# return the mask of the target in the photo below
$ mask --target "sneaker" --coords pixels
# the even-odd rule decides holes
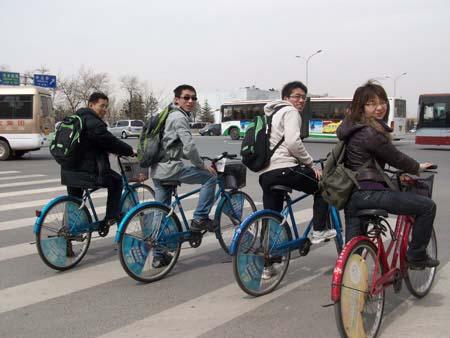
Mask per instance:
[[[192,219],[190,227],[190,230],[193,231],[198,232],[206,230],[207,231],[215,227],[212,220],[208,218],[204,218],[202,219]]]
[[[155,268],[161,268],[166,266],[169,265],[172,259],[172,256],[166,253],[160,253],[155,256],[152,263],[152,267]]]
[[[314,231],[313,229],[311,243],[314,244],[318,244],[324,241],[335,237],[336,235],[336,230],[334,229],[325,229],[327,230],[319,231]]]
[[[430,268],[437,267],[440,263],[440,261],[431,257],[427,254],[424,258],[419,259],[413,258],[407,256],[406,258],[406,262],[407,262],[409,267],[412,269]]]
[[[267,280],[270,279],[278,273],[272,264],[268,266],[266,266],[264,267],[263,272],[261,277],[263,280]]]

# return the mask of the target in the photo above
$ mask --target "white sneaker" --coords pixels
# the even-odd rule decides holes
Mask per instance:
[[[336,230],[334,229],[326,229],[328,230],[318,231],[313,231],[312,236],[311,243],[314,244],[318,244],[328,239],[334,238],[336,235]]]
[[[277,272],[273,265],[269,265],[271,266],[264,267],[263,272],[261,277],[263,280],[267,280],[273,277]]]

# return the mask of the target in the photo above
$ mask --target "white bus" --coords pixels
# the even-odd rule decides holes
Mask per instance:
[[[418,119],[416,134],[415,143],[421,145],[450,145],[450,93],[443,93],[441,94],[423,94],[419,96]]]
[[[302,114],[303,118],[302,135],[306,137],[336,139],[336,129],[340,124],[346,113],[350,108],[352,98],[349,97],[343,98],[321,97],[319,98],[309,98]],[[250,101],[236,101],[225,103],[221,106],[221,121],[222,135],[229,136],[233,139],[238,139],[244,136],[246,128],[255,115],[262,115],[264,112],[263,107],[271,100],[254,100]],[[390,112],[387,122],[394,130],[394,139],[400,139],[405,137],[406,127],[406,101],[402,99],[389,98]]]
[[[47,135],[53,130],[54,122],[51,95],[49,91],[43,88],[33,87],[22,87],[4,86],[0,88],[0,160],[6,160],[12,158],[19,158],[29,151],[38,150],[42,147],[48,146],[48,142]]]

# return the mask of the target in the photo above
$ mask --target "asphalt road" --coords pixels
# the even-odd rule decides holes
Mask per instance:
[[[221,250],[214,236],[207,236],[199,249],[184,248],[175,269],[163,280],[150,284],[140,284],[129,278],[122,269],[112,237],[94,240],[84,260],[74,269],[63,273],[54,271],[43,264],[36,252],[32,230],[35,209],[40,209],[50,199],[65,192],[59,181],[59,168],[46,149],[26,155],[22,160],[0,162],[0,337],[46,337],[248,337],[338,337],[333,307],[322,307],[330,302],[331,273],[336,257],[334,243],[314,247],[308,256],[300,258],[295,252],[287,275],[276,291],[264,297],[252,298],[243,293],[234,280],[230,260]],[[441,264],[434,288],[428,296],[421,300],[412,299],[405,286],[399,295],[387,290],[386,307],[380,337],[450,337],[450,303],[449,228],[450,210],[449,206],[450,148],[417,147],[408,139],[397,143],[401,150],[420,161],[434,162],[440,166],[435,181],[434,198],[438,206],[435,228],[438,236],[438,247]],[[222,137],[195,137],[200,153],[212,157],[224,151],[238,154],[241,142]],[[306,147],[315,158],[324,157],[332,147],[332,143],[307,141]],[[246,190],[256,202],[261,202],[261,193],[256,174],[248,172]],[[195,198],[183,204],[188,212],[195,208]],[[301,209],[311,211],[312,202],[311,198],[301,205]],[[93,200],[100,207],[105,205],[104,194]],[[126,140],[134,147],[136,139]],[[183,186],[180,191],[187,191],[188,187]]]

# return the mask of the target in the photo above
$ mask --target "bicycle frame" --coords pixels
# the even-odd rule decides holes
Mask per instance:
[[[405,263],[405,259],[408,242],[408,236],[410,228],[413,223],[412,216],[400,215],[397,218],[395,230],[386,250],[381,233],[374,238],[363,235],[353,238],[345,246],[337,260],[333,271],[332,284],[332,292],[331,297],[334,302],[340,301],[340,296],[342,280],[344,269],[344,264],[347,260],[355,245],[364,240],[371,241],[377,248],[377,261],[371,281],[370,289],[369,293],[374,296],[393,283],[396,273],[400,272],[403,276],[407,268]],[[381,277],[377,278],[372,278],[378,275],[381,270]],[[392,255],[391,261],[387,258]]]
[[[294,239],[288,242],[278,245],[273,246],[270,250],[271,254],[275,256],[287,250],[292,251],[301,247],[305,242],[307,240],[313,224],[312,219],[308,224],[300,238],[295,217],[292,206],[307,197],[313,195],[303,194],[302,195],[292,200],[288,194],[286,198],[287,204],[280,213],[270,210],[271,213],[275,216],[281,217],[283,220],[281,224],[286,223],[289,217],[290,221],[290,228],[292,228],[294,233]],[[267,210],[262,210],[250,215],[240,226],[236,231],[233,237],[230,249],[230,254],[235,255],[237,251],[237,242],[240,234],[247,224],[253,220],[253,216],[257,216],[258,213],[269,211]],[[342,241],[342,224],[338,212],[335,207],[329,206],[328,212],[331,217],[331,223],[336,230],[338,239]],[[274,243],[278,243],[278,238],[275,238]]]

